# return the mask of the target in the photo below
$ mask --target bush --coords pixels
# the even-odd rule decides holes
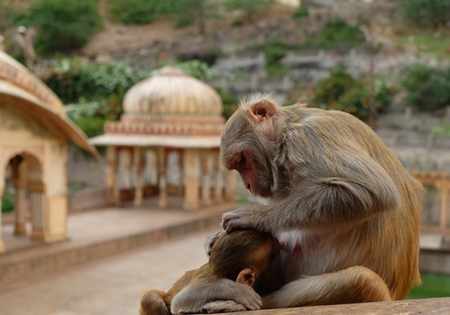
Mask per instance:
[[[363,33],[358,27],[349,25],[343,19],[337,18],[327,22],[324,27],[315,38],[304,43],[304,47],[305,46],[312,48],[335,49],[343,47],[352,47],[366,43],[365,42],[365,38]]]
[[[151,23],[153,19],[158,12],[159,7],[158,5],[158,1],[138,0],[110,0],[108,4],[108,10],[113,19],[117,20],[125,24],[146,24]]]
[[[314,94],[312,99],[314,103],[322,108],[327,109],[341,110],[349,113],[363,120],[368,118],[371,113],[369,105],[370,101],[370,89],[367,79],[358,80],[354,78],[348,73],[343,64],[331,69],[329,77],[318,82],[314,88]],[[375,106],[378,112],[382,112],[390,105],[392,96],[394,91],[393,87],[380,80],[375,80],[374,99]]]
[[[131,68],[122,64],[114,63],[103,64],[83,61],[84,60],[67,58],[61,60],[46,73],[42,78],[45,83],[61,98],[64,103],[77,103],[83,98],[90,101],[95,100],[105,99],[113,95],[120,97],[132,86],[144,77]]]
[[[27,11],[17,14],[14,18],[15,25],[22,25],[30,27],[34,27],[37,29],[36,50],[39,54],[51,55],[57,52],[68,52],[83,47],[101,27],[102,23],[101,18],[97,10],[97,0],[39,0],[31,5]]]
[[[417,64],[408,69],[402,79],[402,85],[407,89],[407,95],[405,99],[406,105],[414,108],[420,111],[427,112],[432,112],[446,107],[450,105],[450,68],[434,68],[421,64]]]
[[[390,0],[393,2],[397,2],[403,7],[399,10],[412,25],[416,26],[436,29],[440,26],[446,27],[448,22],[450,21],[450,2],[446,0]]]
[[[299,8],[292,14],[292,18],[296,19],[306,17],[310,16],[309,15],[309,10],[306,8]]]
[[[177,65],[180,69],[192,76],[200,80],[205,81],[213,79],[219,76],[218,72],[215,68],[211,67],[206,63],[198,60],[191,60],[183,62],[182,62]]]
[[[66,110],[69,117],[90,137],[103,133],[103,128],[105,121],[119,119],[122,109],[121,103],[125,92],[132,86],[143,78],[143,76],[127,66],[115,63],[103,64],[88,62],[77,59],[62,59],[44,75],[43,80],[62,100],[65,104],[71,104],[66,106]]]

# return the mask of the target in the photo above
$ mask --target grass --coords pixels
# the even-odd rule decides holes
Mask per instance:
[[[393,39],[401,47],[408,45],[414,45],[420,52],[433,54],[440,60],[450,60],[450,30],[441,30],[437,32],[433,33],[430,31],[424,31],[415,30],[407,32],[400,35],[396,35]]]
[[[407,298],[410,299],[435,298],[436,297],[450,297],[450,275],[438,274],[424,273],[421,274],[422,280],[422,285],[417,287],[413,288]]]

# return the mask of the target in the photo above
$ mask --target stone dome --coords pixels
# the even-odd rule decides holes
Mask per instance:
[[[171,135],[178,135],[205,136],[220,135],[223,130],[225,120],[221,115],[223,106],[221,98],[213,88],[176,68],[164,68],[156,75],[149,79],[144,80],[131,87],[125,95],[123,103],[124,112],[119,122],[110,122],[105,125],[105,132],[109,134]]]
[[[129,89],[125,95],[123,103],[124,113],[128,116],[154,115],[159,116],[179,116],[212,116],[216,117],[221,115],[223,106],[221,98],[213,88],[206,84],[185,73],[181,69],[167,67],[162,69],[159,73],[152,77],[138,83]]]

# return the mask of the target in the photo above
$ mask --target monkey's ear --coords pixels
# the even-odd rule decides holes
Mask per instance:
[[[270,101],[266,99],[262,99],[257,102],[252,104],[247,110],[247,111],[252,119],[253,119],[257,122],[262,122],[274,116],[277,112],[277,108],[275,104],[274,104]]]
[[[239,273],[237,278],[236,281],[237,283],[246,284],[252,287],[256,279],[256,274],[252,269],[248,268],[246,268]]]

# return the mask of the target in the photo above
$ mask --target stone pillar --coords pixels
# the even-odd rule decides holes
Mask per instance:
[[[449,201],[448,195],[449,191],[448,180],[443,176],[440,187],[440,227],[444,232],[448,228],[447,223],[448,225],[448,199]]]
[[[158,175],[159,181],[159,206],[163,208],[167,207],[168,206],[167,185],[167,177],[166,179],[167,165],[165,148],[161,147],[162,148],[159,148],[158,156],[159,168],[159,177]]]
[[[227,172],[226,176],[225,193],[225,200],[230,201],[235,201],[236,195],[237,182],[236,175],[236,171],[232,170],[232,171]]]
[[[157,150],[153,149],[151,151],[151,158],[152,178],[152,184],[156,186],[157,187],[159,187],[160,183],[159,182],[159,173],[158,169],[159,163],[159,153]]]
[[[32,230],[30,238],[33,240],[41,240],[45,241],[46,224],[47,220],[47,208],[45,190],[44,186],[41,182],[35,181],[30,183],[31,202],[32,218]]]
[[[144,194],[143,192],[144,188],[144,178],[145,160],[145,156],[141,150],[140,147],[135,147],[134,150],[134,161],[136,173],[135,179],[136,178],[135,192],[134,205],[136,206],[140,206],[143,204]]]
[[[202,171],[202,197],[201,204],[205,206],[211,205],[212,204],[211,195],[211,158],[210,151],[205,149],[202,153],[201,157]]]
[[[184,152],[182,151],[178,151],[179,159],[179,169],[180,173],[179,182],[179,191],[181,195],[183,194],[183,190],[185,185],[184,178],[184,173],[183,169],[184,161]]]
[[[106,197],[108,202],[113,201],[116,205],[120,202],[118,199],[119,195],[118,194],[118,183],[117,179],[118,163],[117,150],[115,146],[107,146],[106,151],[106,171],[105,169],[106,177],[105,181],[106,187],[106,192],[107,196]]]
[[[129,189],[133,187],[132,172],[132,160],[133,162],[132,152],[128,149],[127,148],[124,152],[124,177],[125,187]]]
[[[26,186],[27,174],[26,161],[22,161],[17,166],[14,178],[15,196],[15,222],[14,235],[22,235],[26,234],[26,210],[27,205],[26,196]]]
[[[199,153],[198,149],[186,149],[184,156],[184,168],[183,166],[184,174],[185,190],[184,203],[183,208],[188,209],[197,209],[199,206],[199,163],[200,165],[199,157]]]
[[[219,154],[216,154],[215,163],[215,169],[216,173],[215,176],[214,197],[214,202],[219,203],[223,201],[223,191],[222,187],[223,181],[223,174],[221,168],[220,162],[220,158]]]
[[[112,194],[114,205],[121,206],[121,202],[119,182],[118,174],[119,170],[120,160],[120,151],[115,147],[108,147],[109,151],[109,155],[108,164],[109,172],[107,172],[107,184],[111,185],[112,189]],[[108,150],[107,155],[108,157]]]
[[[0,212],[0,253],[6,252],[5,251],[5,246],[2,237],[2,216]],[[0,207],[2,204],[2,198],[4,190],[4,180],[5,180],[3,176],[1,176],[0,179]],[[1,171],[0,173],[1,175]]]

